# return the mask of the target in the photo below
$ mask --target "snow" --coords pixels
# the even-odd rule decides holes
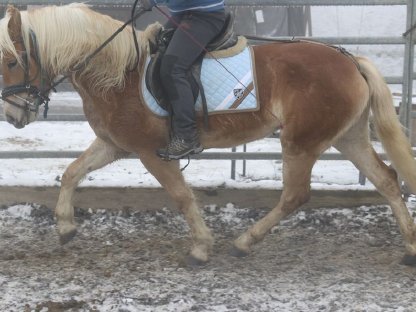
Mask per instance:
[[[76,211],[76,219],[80,225],[77,239],[64,247],[57,245],[53,217],[49,209],[33,204],[0,208],[0,225],[2,229],[0,244],[2,266],[0,270],[0,310],[15,311],[242,311],[403,311],[413,311],[416,307],[414,300],[414,269],[404,267],[398,264],[402,242],[394,217],[387,207],[361,207],[353,209],[321,209],[302,211],[288,218],[263,241],[252,255],[243,260],[231,257],[226,252],[230,239],[251,225],[268,211],[237,208],[230,204],[214,209],[211,205],[203,208],[204,219],[216,235],[215,253],[210,263],[201,269],[186,269],[177,260],[187,242],[188,228],[183,217],[168,209],[152,212],[133,212],[126,214],[108,211]],[[416,217],[415,198],[409,201],[410,212]]]
[[[32,207],[28,205],[15,205],[15,206],[7,208],[5,211],[6,214],[11,217],[24,219],[25,220],[29,220],[31,215],[32,209],[34,207]]]

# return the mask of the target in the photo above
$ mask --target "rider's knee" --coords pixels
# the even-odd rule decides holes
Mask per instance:
[[[186,68],[180,65],[180,63],[177,57],[172,55],[165,55],[162,60],[160,70],[160,74],[163,80],[171,79],[176,76],[186,75]]]

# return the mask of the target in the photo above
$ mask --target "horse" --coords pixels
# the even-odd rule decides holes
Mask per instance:
[[[416,192],[416,165],[410,145],[397,118],[390,91],[378,69],[366,58],[348,56],[338,50],[323,44],[309,42],[273,43],[251,47],[257,76],[257,98],[260,103],[260,110],[230,114],[215,114],[208,117],[210,127],[205,129],[201,115],[197,121],[203,148],[228,148],[266,137],[279,129],[282,148],[283,174],[283,190],[278,204],[233,242],[231,253],[242,258],[252,252],[252,247],[263,240],[268,231],[310,199],[310,184],[312,167],[323,152],[333,146],[355,165],[375,186],[389,203],[398,223],[405,245],[404,264],[416,265],[416,227],[403,199],[398,177],[404,180],[412,192]],[[8,6],[5,16],[0,22],[0,43],[2,70],[5,88],[10,92],[3,92],[4,114],[8,122],[20,129],[37,119],[40,93],[25,90],[43,91],[60,75],[71,73],[70,80],[82,99],[85,116],[96,135],[95,139],[79,158],[70,164],[62,176],[60,192],[55,211],[58,235],[62,244],[72,240],[77,231],[72,203],[75,188],[86,174],[133,153],[137,154],[143,165],[163,186],[184,216],[190,228],[192,243],[187,258],[190,264],[203,264],[209,261],[214,241],[211,231],[205,224],[192,190],[185,182],[178,161],[166,161],[159,158],[154,151],[166,144],[169,137],[168,122],[152,113],[144,104],[140,84],[149,47],[160,28],[152,24],[143,31],[137,31],[140,45],[138,56],[131,35],[132,28],[127,27],[106,47],[84,66],[77,66],[123,23],[98,13],[83,4],[72,4],[64,6],[50,6],[22,12],[12,6]],[[375,152],[369,139],[369,117],[370,111],[378,135],[394,169],[386,165]],[[137,60],[139,67],[133,69]]]

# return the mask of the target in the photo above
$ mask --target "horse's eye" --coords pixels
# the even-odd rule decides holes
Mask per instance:
[[[13,60],[15,61],[12,61],[8,63],[7,64],[8,68],[11,69],[16,66],[18,62],[16,61],[18,60]]]

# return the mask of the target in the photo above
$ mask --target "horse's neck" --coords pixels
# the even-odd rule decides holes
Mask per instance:
[[[140,95],[139,93],[140,79],[138,72],[127,72],[124,86],[120,88],[113,87],[105,92],[101,92],[93,88],[92,83],[89,79],[81,78],[75,78],[75,82],[73,84],[75,88],[83,100],[84,111],[92,115],[97,114],[107,118],[108,116],[107,112],[112,114],[116,111],[121,110],[126,110],[130,109],[129,106],[134,105],[140,106],[143,104],[138,100]]]

